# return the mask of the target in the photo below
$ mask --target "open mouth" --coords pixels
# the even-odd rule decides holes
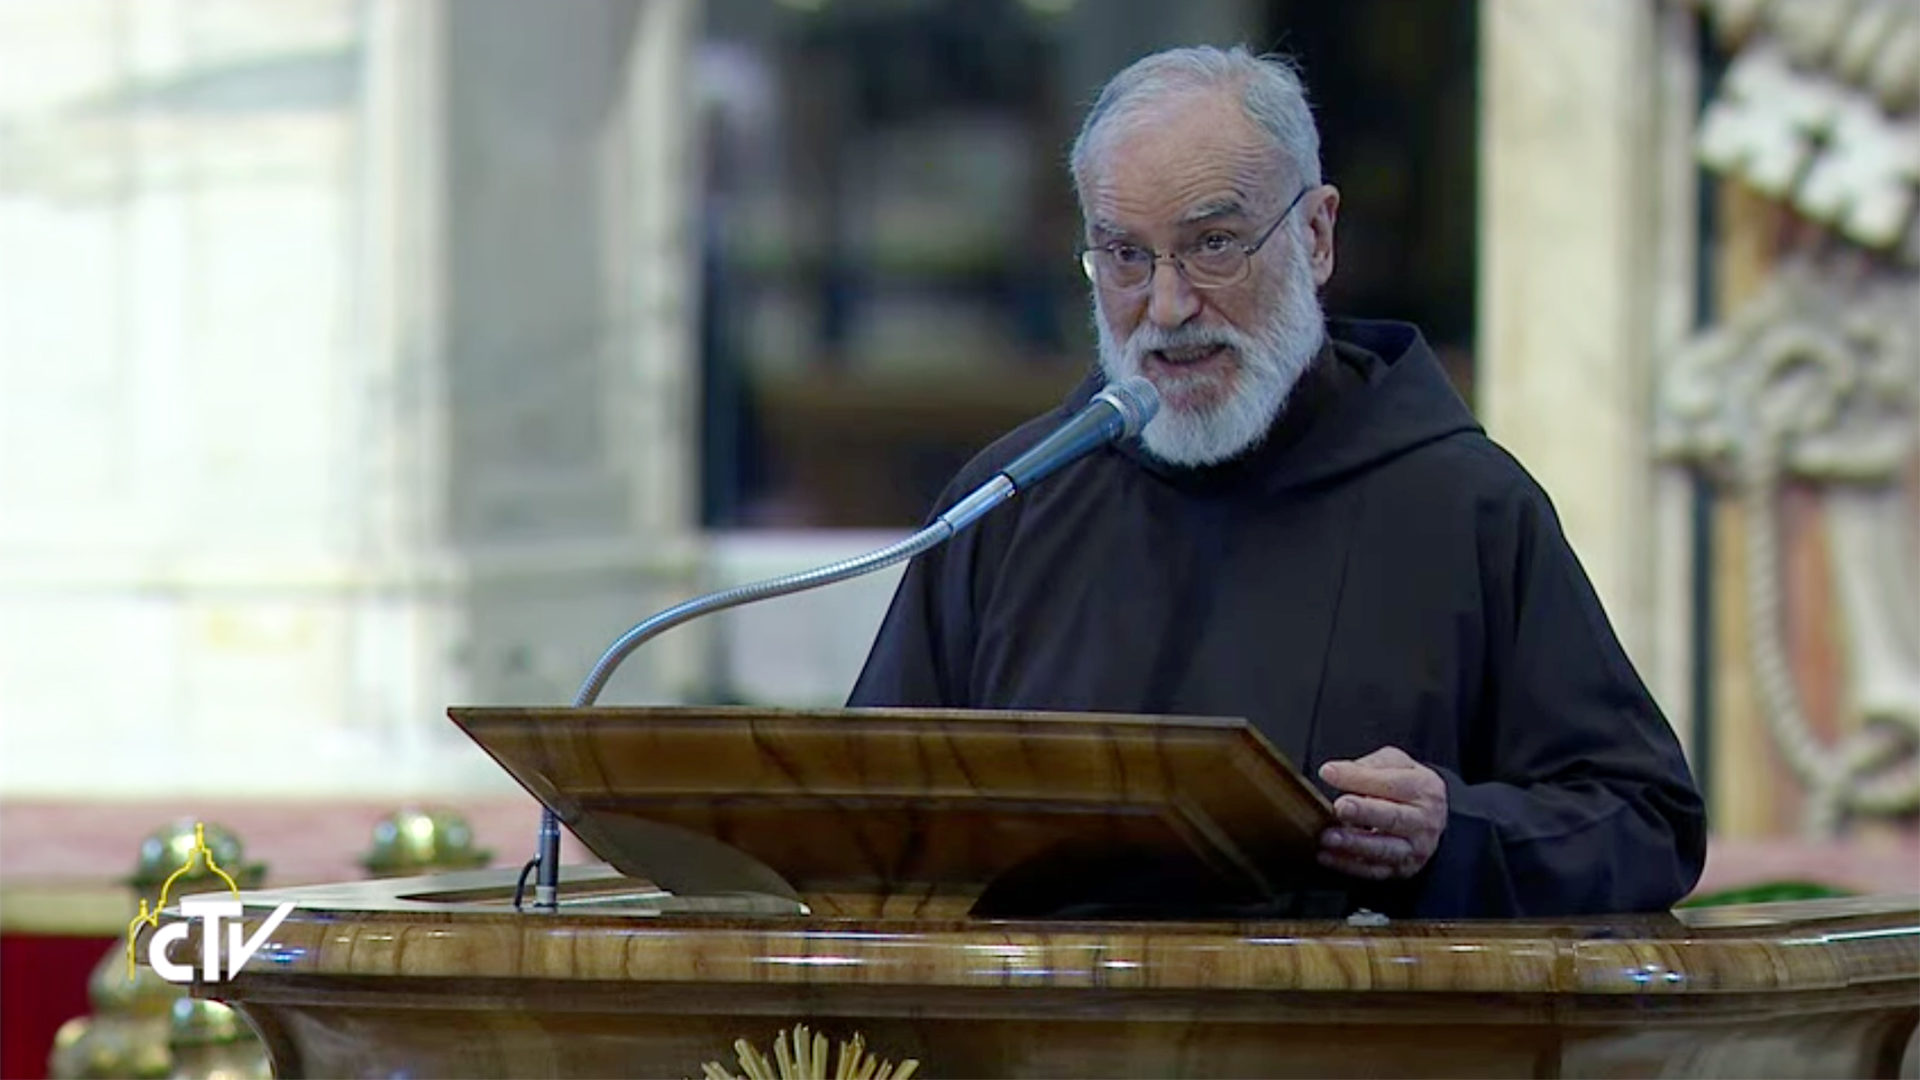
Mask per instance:
[[[1233,347],[1223,342],[1216,342],[1147,350],[1142,357],[1142,372],[1154,381],[1161,394],[1164,407],[1181,412],[1214,408],[1232,392],[1238,373]]]

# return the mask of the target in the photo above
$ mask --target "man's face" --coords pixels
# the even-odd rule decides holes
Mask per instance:
[[[1237,456],[1261,438],[1324,340],[1324,320],[1315,289],[1331,273],[1331,229],[1337,194],[1325,186],[1308,192],[1252,259],[1245,280],[1220,288],[1198,289],[1168,260],[1160,260],[1146,288],[1126,291],[1096,279],[1094,297],[1102,365],[1111,380],[1143,374],[1161,391],[1162,409],[1142,436],[1149,452],[1176,465],[1205,465]],[[1189,250],[1202,242],[1252,244],[1294,197],[1269,140],[1248,120],[1232,92],[1208,92],[1157,107],[1143,122],[1115,134],[1093,159],[1082,195],[1091,246],[1120,242],[1164,253]]]

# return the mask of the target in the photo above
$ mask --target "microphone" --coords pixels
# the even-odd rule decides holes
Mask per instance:
[[[1056,430],[1000,470],[997,474],[939,517],[955,531],[961,530],[992,508],[1090,452],[1109,443],[1138,434],[1158,411],[1160,400],[1157,390],[1146,377],[1134,376],[1103,388],[1088,404]]]
[[[1023,490],[1094,449],[1113,441],[1136,435],[1158,411],[1159,398],[1156,388],[1145,377],[1135,376],[1105,387],[1091,402],[1065,424],[1005,467],[1001,473],[1012,480],[1017,490]]]
[[[1067,422],[915,534],[888,547],[811,570],[744,585],[694,598],[658,613],[627,630],[608,647],[578,691],[573,704],[575,708],[592,706],[620,663],[642,644],[667,630],[705,614],[847,580],[895,564],[938,546],[1014,495],[1107,443],[1137,434],[1157,412],[1160,397],[1149,380],[1136,375],[1105,388]],[[558,909],[558,865],[561,821],[552,807],[544,807],[535,857],[524,866],[515,887],[513,907],[520,910],[528,874],[535,875],[535,910],[550,912]]]

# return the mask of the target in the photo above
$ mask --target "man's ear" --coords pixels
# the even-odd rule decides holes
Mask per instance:
[[[1311,195],[1311,212],[1308,223],[1311,235],[1310,262],[1316,286],[1324,287],[1332,276],[1335,266],[1335,253],[1334,238],[1340,197],[1338,189],[1330,184],[1324,184]]]

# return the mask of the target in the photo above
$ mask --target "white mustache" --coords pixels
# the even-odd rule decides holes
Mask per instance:
[[[1207,348],[1219,346],[1232,346],[1238,344],[1234,339],[1237,335],[1217,330],[1183,330],[1166,331],[1148,324],[1135,332],[1130,341],[1131,347],[1141,352]]]
[[[1267,353],[1254,338],[1230,328],[1218,327],[1165,329],[1149,323],[1138,327],[1123,346],[1127,363],[1136,372],[1143,371],[1145,358],[1149,353],[1224,347],[1233,350],[1236,364],[1251,371],[1265,373],[1273,366]]]

